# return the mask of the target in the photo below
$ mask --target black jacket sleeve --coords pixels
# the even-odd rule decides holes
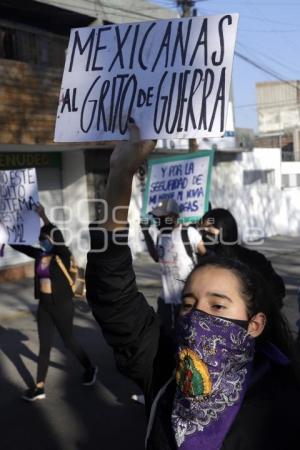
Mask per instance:
[[[108,344],[113,348],[118,369],[137,383],[147,397],[151,396],[151,389],[153,373],[153,363],[157,352],[159,336],[159,329],[157,317],[153,310],[148,304],[142,293],[137,290],[135,274],[133,269],[131,253],[127,243],[127,231],[123,231],[123,234],[91,229],[91,250],[88,255],[88,260],[86,272],[86,282],[87,298],[95,318],[101,327],[104,336]]]
[[[24,254],[29,257],[36,259],[39,257],[42,252],[41,251],[39,248],[34,247],[27,245],[11,245],[10,243],[10,247]]]
[[[61,232],[57,227],[57,226],[53,224],[49,224],[48,226],[50,237],[53,243],[52,253],[56,255],[60,256],[67,268],[70,266],[70,258],[71,254],[69,249],[65,244],[64,238]],[[27,245],[9,245],[14,249],[32,258],[37,259],[42,253],[41,249]]]

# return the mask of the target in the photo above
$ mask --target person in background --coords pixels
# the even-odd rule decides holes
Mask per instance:
[[[180,308],[183,283],[197,262],[197,254],[200,248],[201,236],[197,230],[193,227],[184,227],[179,221],[180,215],[179,206],[174,199],[164,199],[152,210],[150,214],[154,219],[156,226],[149,227],[145,221],[141,222],[141,227],[149,254],[155,262],[159,262],[161,271],[162,290],[158,299],[158,314],[165,332],[168,334],[173,334],[177,316]]]
[[[96,225],[90,228],[91,243],[86,272],[87,300],[108,344],[113,347],[118,369],[137,383],[145,395],[147,412],[149,420],[145,446],[147,450],[294,450],[298,449],[298,412],[300,399],[299,376],[294,359],[293,343],[289,329],[277,305],[273,300],[262,277],[243,263],[215,255],[203,258],[201,263],[193,269],[184,286],[182,312],[177,324],[175,349],[164,346],[160,338],[160,329],[156,314],[137,287],[128,240],[127,209],[129,204],[134,173],[155,147],[153,141],[140,141],[138,128],[129,122],[131,141],[119,142],[111,157],[110,172],[106,189],[107,213],[105,222],[97,229]]]
[[[277,303],[279,307],[283,307],[283,301],[286,292],[284,283],[281,277],[274,270],[271,263],[262,253],[239,244],[237,222],[229,210],[221,208],[215,208],[205,213],[200,222],[198,228],[202,236],[202,240],[199,251],[202,256],[206,254],[213,254],[228,257],[233,259],[237,259],[246,264],[261,275],[269,285],[273,300]]]
[[[35,296],[39,301],[37,312],[37,320],[39,343],[39,350],[37,372],[36,385],[25,392],[23,398],[28,401],[32,401],[45,398],[45,384],[49,363],[54,331],[56,327],[65,345],[78,360],[84,370],[82,381],[84,385],[93,385],[96,379],[97,367],[93,366],[88,356],[73,336],[73,319],[74,315],[73,292],[69,281],[65,273],[70,266],[71,253],[65,244],[61,231],[49,221],[42,205],[37,203],[35,210],[39,215],[44,224],[41,228],[39,239],[40,248],[24,245],[10,245],[16,250],[35,259],[35,278],[34,282]]]

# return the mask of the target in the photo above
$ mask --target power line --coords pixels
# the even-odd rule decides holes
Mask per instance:
[[[243,60],[249,64],[266,73],[272,77],[282,82],[283,83],[288,85],[292,87],[298,91],[300,91],[299,87],[296,86],[289,81],[284,79],[281,75],[277,73],[273,70],[254,61],[250,58],[237,51],[235,51],[235,53],[239,58]],[[259,18],[255,18],[256,20],[260,20],[283,24],[283,22],[275,21],[270,20],[266,18],[263,19]],[[244,16],[243,14],[243,17],[253,18],[254,17]],[[209,14],[214,11],[210,11],[209,13],[205,12]],[[252,1],[251,4],[253,4]]]
[[[110,9],[112,10],[119,11],[136,15],[147,18],[160,19],[160,17],[148,15],[141,12],[133,11],[132,13],[130,10],[120,7],[116,6],[112,6],[106,3],[101,1],[102,2],[98,5],[105,8],[106,9]],[[91,0],[86,0],[87,3],[96,4]]]
[[[236,55],[241,59],[260,70],[272,76],[272,77],[277,79],[283,83],[288,85],[300,92],[300,91],[299,87],[298,87],[289,81],[288,80],[284,80],[280,75],[268,68],[264,67],[261,65],[252,60],[248,57],[244,55],[237,51],[235,51],[235,55]]]
[[[94,15],[99,13],[99,12],[103,14],[103,7],[106,9],[110,9],[114,11],[118,11],[127,13],[128,14],[136,17],[137,16],[143,17],[149,19],[153,19],[158,20],[162,18],[160,17],[154,16],[147,14],[142,13],[138,11],[132,11],[123,8],[110,6],[102,3],[103,4],[94,3],[94,2],[90,0],[86,0],[86,3],[90,3],[89,4],[94,6],[95,7],[82,6],[78,6],[76,7],[76,11],[85,11],[92,12],[95,14]],[[73,6],[70,4],[62,3],[58,1],[54,0],[51,3],[60,6],[64,9],[68,6]],[[122,15],[125,17],[133,19],[133,17]],[[109,15],[113,15],[117,16],[117,14],[113,14],[109,12],[108,13]],[[101,9],[101,11],[98,10]]]
[[[272,77],[277,79],[282,82],[293,87],[298,90],[299,88],[288,81],[283,79],[281,75],[278,74],[268,67],[264,67],[260,64],[252,60],[248,57],[236,51],[235,54],[241,59],[260,70],[268,74]],[[136,15],[150,19],[154,19],[156,20],[161,18],[137,12],[132,12],[126,9],[118,7],[113,7],[106,4],[102,2],[98,4],[90,0],[86,0],[87,3],[92,4],[95,8],[81,7],[76,8],[80,10],[92,11],[96,13],[95,9],[103,7],[116,11],[126,12],[128,14]],[[67,5],[58,1],[51,2],[66,8]],[[258,20],[264,20],[263,18]],[[275,21],[277,23],[281,23],[276,21]],[[129,17],[131,16],[126,16]]]
[[[263,58],[268,59],[274,62],[276,63],[274,64],[279,64],[280,66],[285,68],[289,71],[296,71],[300,73],[300,69],[296,67],[291,67],[285,64],[284,63],[282,60],[279,60],[264,53],[256,49],[250,48],[249,46],[245,46],[245,45],[238,41],[237,40],[237,45],[238,45],[243,48],[248,52],[250,51],[251,52],[260,54]]]
[[[261,10],[261,8],[259,8],[256,6],[254,6],[254,8],[258,13],[259,14],[261,15],[264,20],[268,20],[266,15],[264,11]],[[292,41],[285,36],[285,41],[289,43],[291,45],[298,50],[293,41]],[[253,0],[249,0],[249,1],[251,4],[251,5],[253,4]]]
[[[296,23],[291,23],[279,21],[267,18],[265,18],[254,16],[250,16],[243,14],[241,14],[241,17],[247,19],[260,21],[265,23],[266,22],[282,25],[288,26],[297,27],[298,24]],[[209,14],[218,15],[223,14],[225,13],[219,10],[214,10],[210,9],[209,11],[207,10],[204,11],[205,10],[201,9],[205,12],[205,14]]]

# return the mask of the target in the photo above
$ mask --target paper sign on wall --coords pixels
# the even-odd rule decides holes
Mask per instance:
[[[35,167],[34,168],[24,169],[0,171],[0,244],[4,243],[15,244],[32,244],[37,241],[40,231],[40,219],[37,213],[32,210],[33,204],[39,201],[36,173]]]
[[[185,156],[179,155],[156,159],[149,160],[149,168],[146,188],[143,205],[143,216],[150,212],[161,200],[173,198],[178,204],[180,209],[180,218],[182,222],[189,221],[198,221],[208,209],[209,195],[212,165],[214,152],[210,150],[186,155]]]
[[[127,121],[129,117],[133,117],[140,128],[142,138],[193,138],[209,136],[220,137],[225,130],[234,48],[238,18],[238,14],[178,19],[74,29],[71,32],[63,77],[56,122],[55,142],[97,141],[104,140],[128,139]]]

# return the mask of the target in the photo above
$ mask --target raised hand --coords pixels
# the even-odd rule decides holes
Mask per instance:
[[[131,118],[131,120],[128,125],[130,136],[130,141],[120,141],[116,146],[111,156],[110,165],[111,170],[117,170],[119,169],[128,173],[132,174],[136,172],[140,166],[154,149],[157,141],[151,140],[140,140],[140,132],[138,127]]]
[[[33,210],[42,218],[45,214],[45,209],[43,205],[40,203],[38,202],[33,205]]]
[[[38,202],[33,205],[33,209],[40,217],[44,223],[45,225],[49,223],[50,223],[45,211],[45,209],[43,205],[40,203]]]
[[[117,144],[112,154],[110,162],[110,172],[105,193],[105,199],[107,203],[106,216],[106,220],[101,224],[109,230],[126,227],[128,212],[128,206],[130,201],[133,175],[148,156],[155,149],[156,141],[148,140],[140,140],[139,128],[132,122],[128,124],[130,135],[130,141],[122,141]]]

